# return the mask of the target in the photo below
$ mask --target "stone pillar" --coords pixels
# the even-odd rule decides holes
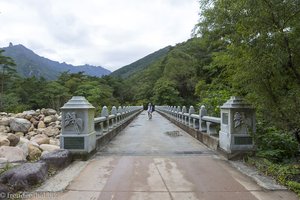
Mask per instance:
[[[182,117],[181,115],[182,119],[181,117],[181,123],[186,124],[186,116],[183,114],[187,113],[187,111],[186,106],[183,106],[182,109]]]
[[[199,113],[199,130],[202,132],[206,132],[207,130],[206,122],[202,120],[202,117],[207,115],[207,111],[204,105],[203,104],[200,108]]]
[[[62,130],[60,140],[60,148],[67,149],[71,151],[71,153],[77,154],[88,154],[95,150],[96,146],[96,134],[94,128],[94,115],[95,109],[84,97],[80,96],[74,96],[61,108],[62,114]]]
[[[237,97],[231,97],[228,101],[221,106],[221,129],[219,134],[220,144],[220,148],[224,150],[225,152],[230,153],[242,151],[247,151],[254,150],[254,146],[252,134],[256,132],[255,126],[256,124],[255,111],[253,107],[249,104],[245,103],[241,98]]]
[[[176,116],[176,120],[179,121],[180,121],[180,118],[181,108],[179,105],[177,108]]]
[[[114,106],[113,106],[111,111],[111,115],[114,115],[114,118],[112,120],[112,126],[115,127],[116,126],[118,122],[117,115],[117,108]]]
[[[195,113],[195,110],[193,106],[190,106],[189,111],[189,120],[188,125],[191,127],[195,126],[194,125],[193,119],[192,119],[191,115]]]
[[[103,132],[108,132],[109,130],[109,125],[110,127],[109,120],[109,114],[107,106],[103,106],[101,113],[101,117],[105,117],[107,119],[103,122],[104,126],[103,124],[104,128],[103,126]]]

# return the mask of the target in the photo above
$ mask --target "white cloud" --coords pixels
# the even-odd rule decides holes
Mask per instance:
[[[198,15],[198,0],[88,0],[84,1],[80,0],[49,0],[45,1],[37,0],[0,0],[0,46],[7,46],[10,41],[16,44],[20,43],[26,46],[42,56],[62,62],[66,62],[77,65],[86,64],[100,65],[109,69],[114,70],[135,61],[140,58],[168,45],[174,45],[189,39],[193,26],[197,23]]]

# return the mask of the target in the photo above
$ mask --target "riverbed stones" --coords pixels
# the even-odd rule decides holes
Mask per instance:
[[[9,186],[15,190],[13,191],[26,190],[39,183],[43,182],[47,178],[48,172],[48,167],[46,163],[44,162],[37,162],[35,163],[26,163],[19,166],[11,169],[3,173],[0,178],[0,182]]]
[[[6,138],[8,137],[1,136],[0,139],[0,146],[10,146],[10,141]]]
[[[40,148],[44,151],[52,152],[59,149],[59,146],[55,145],[47,144],[42,144],[41,143]]]
[[[42,128],[46,128],[46,126],[44,122],[45,121],[39,121],[37,127],[38,129]]]
[[[31,126],[31,122],[26,119],[18,118],[12,118],[12,120],[10,122],[10,128],[12,131],[19,132],[26,132],[24,133],[28,132],[28,131]]]
[[[59,129],[55,127],[50,126],[46,128],[41,132],[44,134],[48,136],[49,137],[55,136],[59,134],[60,132],[60,130]]]
[[[15,146],[19,143],[20,139],[21,138],[14,134],[8,134],[7,139],[9,140],[10,144],[10,146]]]
[[[7,162],[19,162],[26,161],[26,157],[23,151],[20,147],[3,146],[1,146],[0,149],[0,157],[5,158],[9,161]]]
[[[61,169],[67,166],[71,163],[72,159],[70,151],[69,151],[65,149],[60,149],[52,152],[46,153],[48,154],[43,154],[43,156],[39,159],[42,161],[46,162],[49,166],[51,168],[57,169]]]
[[[47,115],[44,119],[44,123],[47,124],[52,123],[50,122],[55,122],[57,120],[56,116],[52,115],[48,116]]]
[[[53,109],[47,108],[49,109],[43,109],[42,108],[41,113],[47,116],[52,115],[54,115],[58,113]]]
[[[4,117],[0,119],[0,125],[3,126],[9,126],[10,120],[8,117]]]
[[[36,146],[31,143],[29,143],[28,146],[28,159],[32,161],[32,160],[36,160],[39,159],[42,153],[42,151]]]
[[[43,144],[49,144],[50,140],[49,137],[43,134],[37,134],[39,135],[35,135],[32,139],[31,137],[31,141],[35,142],[40,145]]]
[[[20,138],[24,136],[24,133],[22,132],[15,132],[15,135]]]

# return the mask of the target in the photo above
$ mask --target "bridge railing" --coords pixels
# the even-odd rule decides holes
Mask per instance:
[[[194,107],[190,106],[188,110],[187,110],[186,106],[166,106],[156,106],[156,109],[160,112],[164,114],[178,124],[185,127],[196,131],[196,134],[200,133],[202,138],[206,138],[207,141],[210,138],[217,138],[218,144],[219,147],[226,152],[231,153],[238,151],[244,151],[253,150],[255,147],[253,142],[253,138],[251,134],[255,133],[255,111],[251,105],[244,102],[244,100],[238,97],[231,97],[224,105],[220,107],[221,109],[220,117],[207,116],[207,111],[204,105],[201,106],[198,113],[196,113]]]
[[[124,123],[131,118],[131,116],[142,109],[142,107],[140,106],[125,106],[121,107],[120,105],[118,109],[117,110],[115,106],[112,107],[110,114],[109,115],[108,107],[104,106],[99,117],[94,118],[94,125],[96,133],[96,136],[100,136],[114,129],[119,126],[119,125]]]
[[[109,110],[105,105],[102,109],[100,114],[95,119],[95,107],[90,104],[84,97],[78,96],[74,96],[61,108],[62,114],[62,130],[60,138],[60,144],[61,148],[70,150],[72,154],[83,155],[88,154],[92,152],[97,148],[97,144],[102,144],[106,142],[99,142],[99,140],[107,141],[111,139],[121,130],[127,125],[130,120],[134,118],[139,112],[143,110],[143,106],[119,106],[118,109],[114,106]]]
[[[204,132],[210,135],[217,135],[218,133],[217,131],[220,126],[221,122],[221,118],[219,117],[215,117],[209,116],[207,115],[207,111],[204,105],[202,105],[199,111],[199,114],[196,114],[193,106],[190,106],[188,113],[185,106],[182,107],[178,106],[177,107],[173,106],[156,106],[158,110],[168,114],[171,117],[177,121],[196,130],[198,130],[202,132]]]

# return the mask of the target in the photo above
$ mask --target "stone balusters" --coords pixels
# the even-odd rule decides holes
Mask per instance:
[[[207,121],[202,120],[202,117],[207,115],[207,111],[204,105],[203,104],[200,108],[199,113],[199,129],[201,132],[205,132],[207,131],[206,122]]]
[[[111,125],[112,129],[114,127],[116,127],[117,123],[117,110],[115,106],[113,106],[111,110],[110,121],[111,119]]]
[[[187,112],[186,106],[183,106],[182,109],[182,115],[181,122],[184,124],[186,124],[186,120],[187,114],[186,116]]]
[[[177,108],[177,113],[176,120],[179,121],[181,120],[180,116],[181,118],[181,108],[179,105]]]
[[[108,108],[105,106],[103,106],[101,113],[101,117],[105,117],[105,121],[103,123],[103,133],[108,132],[109,130],[109,121],[108,119],[109,115]]]
[[[191,127],[193,127],[194,122],[193,121],[192,114],[196,113],[195,112],[195,110],[193,106],[190,106],[189,110],[188,125]]]

